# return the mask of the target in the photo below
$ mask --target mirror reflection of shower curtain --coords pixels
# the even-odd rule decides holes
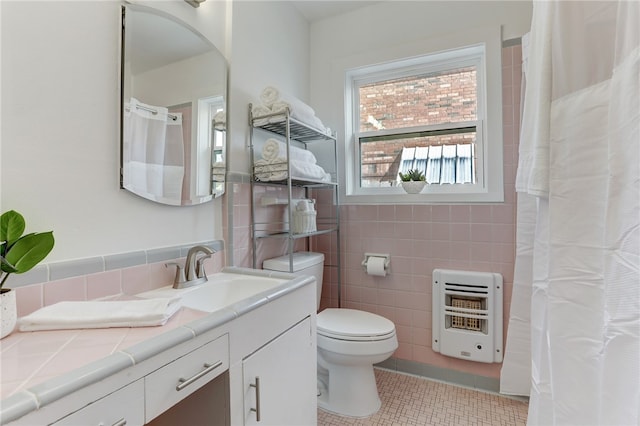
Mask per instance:
[[[182,196],[182,183],[184,176],[184,150],[181,114],[171,114],[170,118],[166,108],[144,104],[132,97],[125,118],[124,122],[123,167],[123,187],[145,198],[170,204],[180,205]]]

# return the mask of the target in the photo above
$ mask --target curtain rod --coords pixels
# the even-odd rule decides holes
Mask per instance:
[[[150,112],[155,115],[158,114],[158,111],[154,109],[146,107],[140,105],[136,105],[136,109],[137,108]],[[167,116],[173,120],[177,120],[178,117],[175,115],[168,113]]]

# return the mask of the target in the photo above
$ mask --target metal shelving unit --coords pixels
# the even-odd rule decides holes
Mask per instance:
[[[307,239],[307,247],[310,247],[310,238],[335,233],[336,243],[336,264],[325,263],[325,266],[337,268],[338,306],[340,303],[341,281],[340,254],[340,229],[337,174],[337,140],[335,135],[324,133],[292,117],[288,110],[254,118],[252,114],[252,105],[249,103],[249,109],[251,172],[251,227],[253,250],[253,267],[258,268],[257,261],[258,246],[261,240],[272,238],[288,239],[287,252],[290,259],[289,271],[293,272],[293,255],[295,241],[302,239]],[[276,181],[261,181],[256,178],[255,151],[256,130],[263,131],[283,138],[287,148],[287,159],[291,158],[289,151],[293,140],[306,149],[315,144],[325,144],[324,148],[330,145],[333,152],[333,171],[330,182],[308,179],[300,179],[292,176],[290,162],[282,163],[282,171],[287,171],[285,179]],[[311,191],[330,191],[333,199],[332,209],[323,209],[332,211],[331,216],[325,217],[318,216],[316,220],[317,230],[309,233],[293,233],[291,227],[293,220],[293,202],[301,197],[294,197],[295,188],[301,188],[304,193],[304,198],[310,198]],[[256,199],[256,186],[268,186],[285,188],[287,196],[277,200],[271,200],[262,203],[260,207],[279,204],[289,206],[286,219],[281,222],[256,222],[256,207],[260,201]],[[325,262],[329,262],[329,257],[325,255]]]

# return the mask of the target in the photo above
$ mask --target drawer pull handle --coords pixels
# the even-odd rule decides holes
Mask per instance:
[[[180,391],[197,380],[205,375],[221,366],[223,363],[222,361],[218,361],[218,362],[212,365],[208,364],[204,364],[205,369],[196,374],[188,379],[180,378],[179,383],[176,387],[176,391]]]
[[[249,410],[256,413],[256,422],[260,422],[261,417],[260,412],[260,381],[259,377],[255,377],[255,384],[250,384],[250,388],[251,387],[255,388],[256,398],[256,409],[252,408]]]
[[[124,418],[122,418],[112,425],[113,426],[125,426],[127,423],[126,419]]]

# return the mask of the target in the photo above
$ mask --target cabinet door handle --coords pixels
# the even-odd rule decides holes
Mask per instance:
[[[254,387],[255,388],[256,398],[256,409],[252,408],[249,410],[256,413],[256,421],[259,422],[261,418],[260,409],[260,381],[259,377],[255,377],[255,384],[250,384],[250,387]]]
[[[212,365],[208,364],[204,364],[205,369],[196,374],[188,379],[180,378],[179,383],[176,387],[176,391],[180,391],[200,378],[219,367],[224,363],[222,361],[218,361],[218,362]]]
[[[126,419],[124,417],[113,424],[112,426],[125,426],[127,423]]]

